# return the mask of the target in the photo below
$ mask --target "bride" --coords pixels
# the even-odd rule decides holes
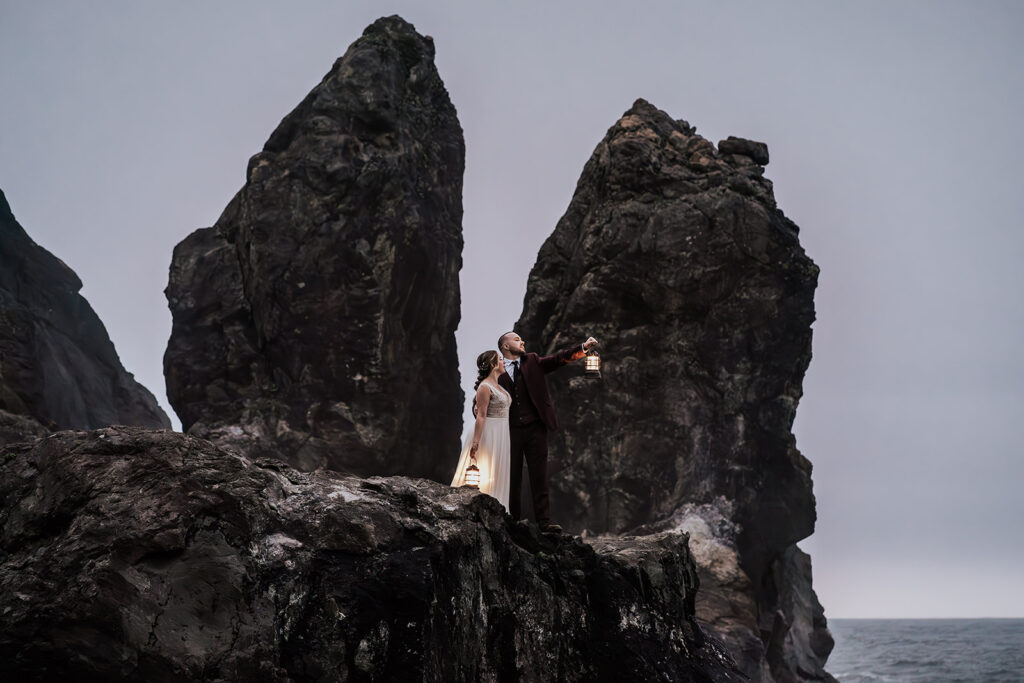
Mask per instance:
[[[451,486],[465,485],[465,471],[474,460],[480,471],[480,481],[479,490],[496,498],[508,509],[510,481],[510,442],[508,417],[511,398],[507,392],[499,386],[498,379],[505,370],[501,357],[496,351],[491,350],[480,354],[477,359],[478,377],[475,387],[474,412],[476,416],[473,432],[464,444]]]

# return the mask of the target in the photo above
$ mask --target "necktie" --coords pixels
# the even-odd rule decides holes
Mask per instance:
[[[521,373],[518,359],[512,363],[514,367],[513,372],[513,382],[519,382],[521,378]]]

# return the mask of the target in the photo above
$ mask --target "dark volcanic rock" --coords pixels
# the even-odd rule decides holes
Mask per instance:
[[[46,435],[51,431],[37,421],[27,416],[14,414],[0,409],[0,446],[11,443],[30,440]]]
[[[14,448],[0,463],[0,614],[0,676],[6,680],[285,681],[626,681],[733,681],[724,656],[693,622],[695,575],[685,536],[677,532],[604,540],[593,548],[577,539],[540,537],[532,525],[512,523],[496,500],[476,492],[408,478],[359,479],[330,472],[303,474],[274,459],[250,461],[190,435],[130,428],[111,428],[90,432],[63,432]]]
[[[775,613],[784,609],[783,582],[802,581],[810,587],[809,564],[786,562],[796,542],[813,532],[815,515],[810,463],[798,452],[791,429],[811,351],[813,299],[818,270],[799,245],[797,227],[776,208],[771,185],[755,161],[768,159],[761,143],[732,139],[724,156],[691,128],[640,99],[609,131],[587,163],[568,210],[542,248],[529,279],[523,313],[515,329],[541,353],[593,333],[602,343],[603,381],[594,383],[575,367],[549,386],[564,430],[552,436],[552,515],[568,529],[618,533],[645,525],[658,529],[683,524],[700,505],[714,508],[707,538],[737,566],[722,576],[707,571],[703,587],[714,606],[706,616],[725,618],[718,632],[740,650],[746,672],[760,680],[828,679],[822,668],[830,643],[818,602],[804,601],[817,614],[790,622],[813,623],[815,646],[801,649],[800,665],[779,649],[788,634],[801,639],[807,631],[776,633]]]
[[[59,259],[33,242],[16,220],[4,195],[0,190],[0,444],[34,438],[53,429],[90,428],[119,424],[169,428],[171,424],[151,393],[125,371],[101,321],[85,299],[78,293],[83,285],[74,272]]]
[[[767,165],[769,162],[769,155],[767,145],[762,142],[758,142],[732,136],[730,136],[725,140],[720,141],[718,145],[718,152],[723,155],[737,154],[749,157],[755,163],[761,165]]]
[[[405,474],[445,479],[452,465],[436,454],[458,452],[462,407],[454,332],[458,324],[464,144],[456,113],[434,65],[433,41],[396,16],[373,23],[296,109],[285,118],[248,165],[247,182],[213,227],[196,231],[176,247],[166,292],[175,323],[164,361],[169,397],[186,430],[251,454],[278,456],[303,469],[325,467],[362,474]]]

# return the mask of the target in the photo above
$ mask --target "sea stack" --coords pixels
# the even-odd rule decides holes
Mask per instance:
[[[0,445],[36,438],[55,430],[96,428],[114,424],[170,428],[170,422],[152,394],[124,369],[104,326],[87,301],[79,293],[83,284],[74,271],[58,258],[34,242],[16,220],[4,194],[0,190]]]
[[[453,465],[439,454],[457,455],[463,402],[454,334],[459,321],[464,143],[456,112],[435,67],[433,41],[396,15],[373,22],[301,103],[281,123],[248,165],[247,181],[213,227],[195,231],[175,248],[166,292],[174,325],[164,361],[169,398],[188,432],[251,455],[278,457],[305,471],[321,467],[362,475],[404,474],[444,480]]]
[[[647,102],[639,99],[609,130],[586,165],[568,209],[542,247],[529,278],[523,311],[515,329],[545,353],[590,334],[601,340],[602,380],[591,380],[575,367],[566,380],[549,384],[563,430],[551,436],[552,517],[573,531],[594,534],[644,533],[671,528],[686,529],[702,575],[696,612],[727,644],[749,676],[762,681],[831,680],[822,668],[832,645],[821,608],[810,587],[810,562],[794,544],[812,533],[816,516],[809,461],[797,450],[792,426],[810,356],[817,268],[799,244],[797,227],[776,207],[771,182],[763,176],[769,153],[765,144],[735,137],[716,145]]]

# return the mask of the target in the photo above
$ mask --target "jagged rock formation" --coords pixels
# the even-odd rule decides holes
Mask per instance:
[[[0,594],[0,676],[7,680],[387,681],[737,681],[721,651],[704,638],[693,620],[694,566],[682,534],[671,532],[635,539],[609,539],[594,548],[570,537],[550,540],[525,523],[513,523],[496,500],[477,492],[406,478],[357,479],[328,471],[303,474],[274,459],[250,461],[190,435],[131,428],[110,428],[89,432],[63,432],[11,449],[0,462]]]
[[[171,424],[151,393],[135,381],[123,367],[103,325],[86,300],[78,293],[83,285],[75,273],[59,259],[35,243],[16,220],[4,194],[0,190],[0,445],[38,437],[55,429],[90,428],[119,424],[169,428]]]
[[[464,142],[455,111],[435,67],[433,42],[397,16],[374,22],[303,101],[282,122],[248,166],[247,182],[213,227],[194,232],[175,248],[166,295],[175,321],[164,361],[169,398],[187,431],[254,455],[280,457],[303,470],[324,467],[361,474],[403,474],[444,479],[453,465],[436,454],[458,452],[462,406],[454,333],[458,323]]]
[[[552,436],[552,516],[570,529],[606,533],[679,526],[695,531],[694,554],[705,556],[698,610],[742,658],[745,671],[758,681],[830,680],[822,667],[832,646],[821,609],[810,588],[810,565],[793,545],[813,532],[815,517],[810,464],[798,451],[791,431],[804,373],[810,360],[814,293],[818,270],[799,245],[797,227],[776,208],[771,183],[762,175],[769,156],[765,144],[731,137],[717,149],[684,121],[677,121],[641,99],[611,128],[586,165],[569,208],[541,249],[528,283],[524,309],[516,328],[539,351],[549,351],[592,333],[603,343],[603,382],[585,380],[579,367],[548,383],[564,430]]]

